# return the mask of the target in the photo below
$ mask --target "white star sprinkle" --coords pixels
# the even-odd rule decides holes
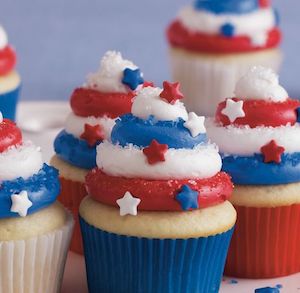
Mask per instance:
[[[235,102],[235,101],[231,99],[227,99],[226,102],[226,106],[222,111],[221,113],[225,115],[229,118],[230,122],[234,122],[237,118],[240,118],[245,117],[245,113],[243,109],[243,101],[239,101]]]
[[[0,112],[0,123],[4,122],[3,121],[3,115],[1,111]]]
[[[261,32],[263,33],[257,34],[257,33],[252,36],[251,37],[251,44],[254,46],[259,46],[257,47],[265,46],[267,42],[268,38],[268,34],[265,32]]]
[[[27,215],[28,209],[32,206],[32,202],[28,199],[28,195],[27,191],[23,191],[18,194],[13,194],[11,195],[12,205],[10,211],[13,212],[18,213],[21,217],[25,217]]]
[[[116,201],[120,208],[120,216],[131,215],[136,216],[137,214],[137,207],[140,203],[142,201],[138,198],[133,197],[130,192],[127,191],[124,196]]]
[[[204,125],[205,119],[205,117],[196,115],[194,112],[190,112],[188,115],[188,120],[183,124],[185,128],[187,128],[190,132],[193,138],[199,135],[200,134],[204,134],[206,133],[206,129]]]

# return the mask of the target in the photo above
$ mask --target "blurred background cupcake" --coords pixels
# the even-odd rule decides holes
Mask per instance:
[[[235,91],[235,98],[229,98],[219,104],[215,118],[207,121],[207,130],[209,138],[218,145],[223,157],[223,170],[230,174],[235,185],[235,189],[231,201],[237,210],[238,218],[235,232],[230,247],[225,273],[231,276],[246,278],[273,278],[300,272],[300,252],[297,244],[300,239],[300,139],[300,101],[291,99],[285,89],[279,84],[278,77],[272,70],[259,67],[254,67],[243,77],[238,81]]]
[[[60,187],[57,170],[43,163],[40,149],[28,141],[23,141],[21,130],[11,121],[0,117],[0,225],[0,292],[10,293],[59,292],[63,274],[73,226],[73,220],[71,214],[67,213],[61,204],[56,202]]]
[[[231,194],[233,186],[228,175],[220,171],[222,162],[216,146],[207,141],[204,118],[188,112],[179,100],[184,96],[179,92],[179,83],[164,82],[164,89],[149,87],[142,89],[134,99],[132,113],[120,117],[113,128],[110,141],[103,142],[97,148],[97,167],[86,176],[86,184],[89,196],[84,199],[80,207],[80,220],[83,237],[89,292],[199,292],[218,292],[222,276],[226,256],[236,217],[235,210],[227,200]]]
[[[72,111],[67,118],[65,124],[65,129],[58,134],[54,142],[54,147],[56,154],[51,160],[51,164],[59,170],[62,188],[59,200],[69,209],[73,212],[76,221],[73,238],[71,244],[71,250],[82,254],[82,244],[78,219],[78,211],[81,200],[86,196],[86,192],[84,184],[85,177],[88,171],[96,166],[96,146],[105,139],[109,139],[111,131],[115,123],[115,119],[120,115],[131,112],[132,99],[144,82],[142,74],[136,65],[129,61],[122,58],[121,53],[113,51],[108,51],[102,59],[99,71],[88,76],[86,82],[82,87],[75,89],[72,94],[70,102]]]
[[[282,60],[282,55],[279,46],[281,39],[281,35],[278,25],[278,15],[271,5],[271,0],[230,0],[226,1],[212,0],[195,0],[194,5],[183,8],[175,20],[170,25],[167,30],[172,75],[174,80],[181,82],[187,108],[201,114],[212,116],[218,103],[226,97],[232,96],[236,82],[252,65],[262,65],[278,71]]]
[[[21,81],[19,74],[15,71],[16,59],[16,54],[14,50],[8,43],[8,38],[4,29],[0,24],[0,110],[2,113],[3,117],[13,120],[15,120],[16,108],[19,96]]]

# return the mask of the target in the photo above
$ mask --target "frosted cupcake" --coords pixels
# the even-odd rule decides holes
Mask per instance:
[[[21,84],[21,80],[19,74],[15,71],[16,59],[16,54],[13,48],[8,44],[8,40],[7,35],[5,31],[0,24],[0,110],[3,116],[8,119],[15,120],[16,110],[16,106],[18,101],[20,88]]]
[[[86,184],[89,196],[84,199],[80,207],[80,219],[83,238],[89,288],[90,292],[177,292],[218,292],[228,247],[236,217],[235,210],[227,200],[232,192],[232,184],[229,176],[221,171],[221,159],[216,146],[207,142],[204,118],[188,112],[179,100],[183,97],[177,83],[164,82],[164,89],[149,87],[142,89],[133,101],[132,113],[120,117],[112,131],[111,142],[105,141],[97,147],[97,167],[86,176]]]
[[[56,201],[60,188],[58,173],[55,169],[43,163],[40,150],[30,142],[23,141],[21,132],[14,123],[9,120],[0,117],[0,219],[0,257],[1,261],[0,278],[0,292],[10,293],[59,292],[73,226],[72,216]]]
[[[282,57],[281,52],[278,47],[281,40],[281,34],[278,28],[278,16],[276,12],[271,6],[271,0],[229,0],[225,1],[213,0],[195,0],[194,5],[183,8],[175,20],[168,28],[167,36],[170,47],[171,70],[174,80],[180,81],[186,98],[185,102],[188,109],[211,117],[222,98],[232,96],[235,85],[238,79],[248,71],[251,66],[258,65],[267,66],[278,72]]]
[[[54,146],[56,154],[51,160],[51,164],[59,170],[62,187],[62,189],[59,199],[64,205],[74,213],[76,221],[78,221],[78,210],[80,202],[86,194],[84,183],[84,179],[88,171],[96,166],[96,146],[104,140],[110,137],[111,130],[115,123],[115,119],[120,115],[131,112],[132,99],[143,83],[142,75],[139,69],[130,61],[123,59],[119,52],[109,51],[104,56],[101,62],[99,71],[88,76],[87,81],[82,87],[75,89],[70,100],[72,111],[67,118],[65,124],[65,129],[61,131],[55,139]],[[80,233],[79,223],[77,222],[75,226],[74,234],[71,245],[71,249],[80,253],[82,252],[82,243]]]
[[[233,276],[251,278],[271,278],[300,272],[300,254],[297,244],[299,240],[300,218],[300,128],[299,119],[300,101],[291,99],[283,87],[279,85],[278,77],[272,70],[259,67],[254,67],[238,82],[235,91],[235,98],[229,98],[219,104],[214,121],[207,122],[208,134],[212,141],[218,144],[223,157],[223,170],[230,174],[235,184],[235,188],[231,201],[237,209],[238,215],[237,227],[233,237],[227,263],[226,273]]]

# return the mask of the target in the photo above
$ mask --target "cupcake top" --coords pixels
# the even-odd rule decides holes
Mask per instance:
[[[109,138],[117,117],[123,114],[130,112],[133,98],[144,83],[143,76],[139,68],[130,61],[122,58],[121,52],[109,51],[102,58],[99,70],[95,73],[88,75],[86,83],[82,87],[75,89],[71,96],[70,103],[72,111],[67,118],[65,124],[65,128],[56,138],[54,144],[55,150],[58,156],[63,160],[75,166],[86,169],[90,169],[96,166],[96,146],[104,140]]]
[[[7,75],[13,71],[15,67],[16,63],[16,54],[13,48],[9,45],[8,40],[8,38],[6,32],[2,26],[0,24],[0,78]]]
[[[229,172],[235,184],[265,185],[282,184],[300,181],[300,101],[289,98],[288,93],[279,83],[278,77],[272,70],[261,67],[253,67],[246,75],[239,80],[236,86],[234,98],[228,98],[219,104],[214,118],[207,121],[208,134],[211,140],[218,144],[223,157],[223,170]]]
[[[37,212],[42,209],[47,207],[55,201],[59,193],[60,188],[57,170],[43,163],[40,148],[35,146],[31,141],[23,141],[20,129],[11,121],[3,118],[0,111],[0,218],[21,217]]]
[[[233,187],[229,176],[221,170],[221,158],[215,145],[208,142],[204,125],[204,117],[200,117],[193,113],[188,113],[181,100],[183,96],[179,89],[179,83],[164,82],[164,89],[149,86],[142,89],[134,99],[131,113],[121,116],[116,122],[111,134],[111,141],[105,141],[97,147],[97,168],[93,169],[86,177],[86,183],[89,194],[94,199],[102,203],[113,206],[120,207],[120,215],[128,214],[137,215],[137,210],[160,211],[183,211],[203,208],[223,202],[230,196]]]
[[[229,0],[225,1],[221,0],[195,0],[194,5],[183,8],[177,17],[168,28],[167,35],[170,44],[174,47],[183,48],[191,51],[213,53],[228,53],[247,52],[277,47],[281,40],[281,34],[278,28],[279,18],[277,12],[271,6],[271,0]]]

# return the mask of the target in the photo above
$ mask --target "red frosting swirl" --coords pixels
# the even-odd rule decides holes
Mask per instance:
[[[7,74],[13,70],[16,64],[16,54],[14,50],[14,49],[9,46],[6,46],[4,49],[0,50],[0,76],[6,75]]]
[[[21,130],[17,127],[15,123],[7,119],[3,119],[2,123],[0,123],[0,153],[6,151],[9,147],[23,143],[22,142],[22,135]]]
[[[199,32],[194,32],[184,27],[180,21],[176,20],[168,27],[167,32],[167,37],[170,43],[173,47],[177,47],[189,50],[198,52],[213,53],[223,53],[248,52],[260,50],[277,47],[281,40],[281,33],[279,29],[275,28],[269,32],[267,41],[265,46],[253,46],[249,37],[247,36],[243,36],[227,37],[220,35],[210,35]]]
[[[198,203],[200,208],[204,208],[222,203],[230,197],[233,189],[233,185],[231,181],[230,176],[223,172],[220,172],[213,177],[207,179],[187,180],[150,180],[135,178],[126,178],[109,176],[97,168],[89,172],[86,178],[86,184],[88,192],[93,199],[107,205],[118,207],[116,201],[124,196],[124,194],[128,191],[135,197],[142,199],[137,209],[147,211],[182,211],[180,204],[175,198],[177,194],[185,184],[190,186],[194,190],[199,191]]]
[[[232,123],[226,115],[222,114],[222,110],[226,107],[226,101],[221,102],[218,106],[215,117],[215,121],[225,126],[232,124],[234,125],[247,125],[253,128],[261,126],[269,127],[273,127],[284,126],[288,124],[294,125],[297,121],[297,113],[296,109],[300,106],[300,101],[291,99],[287,99],[286,101],[282,102],[277,102],[262,100],[244,100],[243,106],[243,110],[245,113],[245,117],[238,118]],[[234,101],[241,101],[241,99],[233,98]]]
[[[99,117],[106,116],[113,119],[131,111],[132,101],[133,97],[135,96],[135,92],[123,93],[104,93],[97,90],[85,88],[76,88],[71,97],[71,107],[74,113],[79,116],[86,117],[92,116]]]

